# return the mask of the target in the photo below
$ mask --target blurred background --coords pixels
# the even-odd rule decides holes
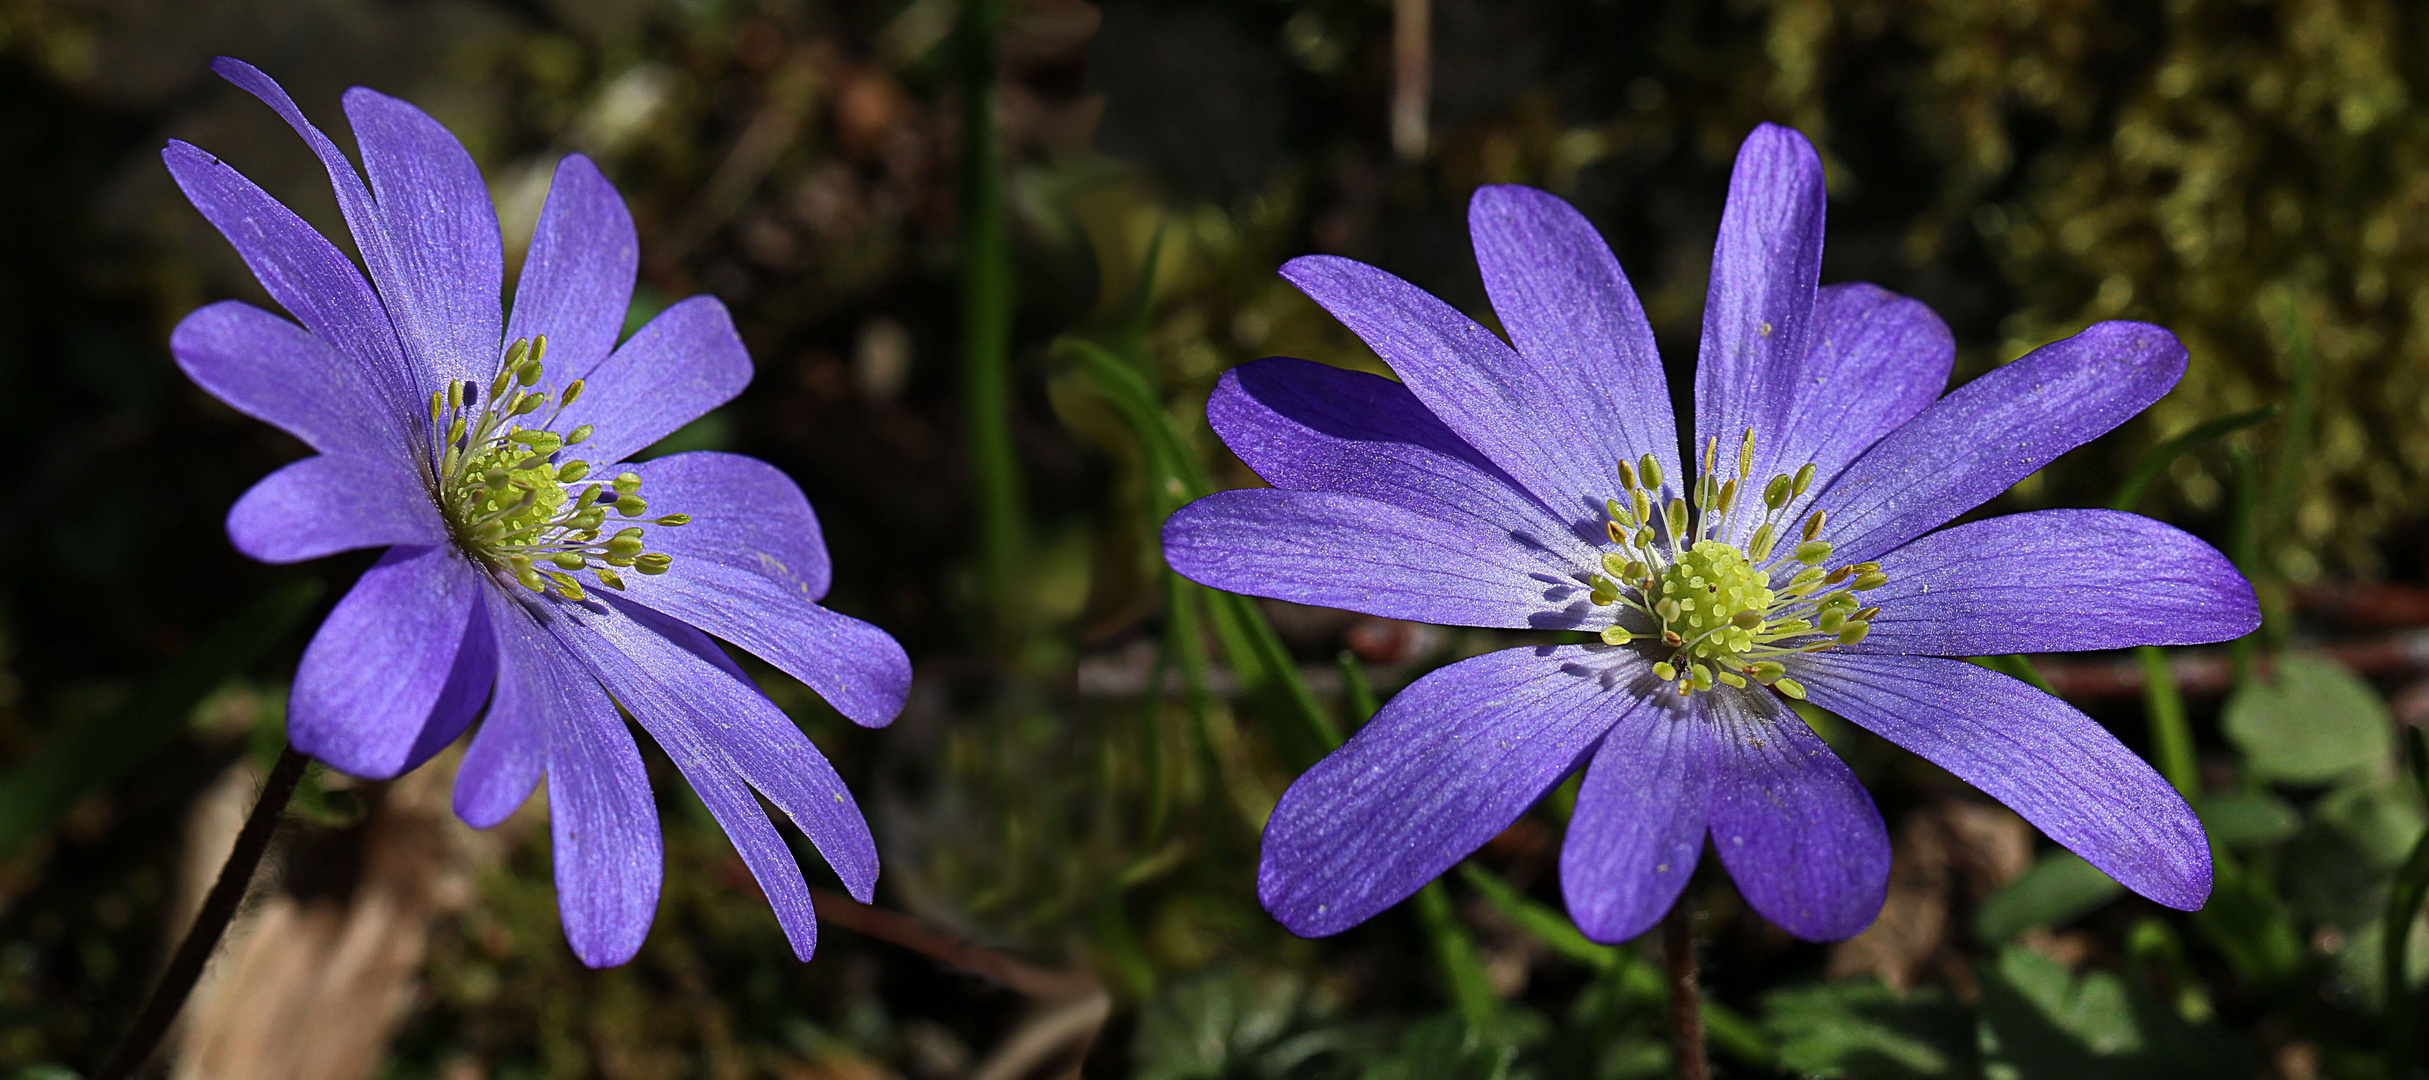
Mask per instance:
[[[511,276],[560,154],[589,153],[629,198],[643,241],[635,324],[701,291],[729,305],[758,366],[747,392],[657,448],[744,451],[791,472],[821,515],[838,570],[831,605],[897,634],[919,672],[909,711],[888,731],[857,730],[772,669],[751,669],[851,780],[885,854],[876,911],[835,905],[813,963],[797,964],[731,847],[661,756],[651,760],[667,836],[667,891],[640,958],[605,973],[580,968],[558,933],[543,805],[479,833],[446,811],[453,754],[387,785],[317,772],[165,1062],[190,1077],[1230,1078],[1667,1076],[1658,952],[1585,943],[1561,916],[1554,870],[1566,801],[1557,795],[1420,898],[1333,940],[1294,940],[1256,906],[1251,869],[1264,814],[1326,737],[1432,666],[1528,639],[1230,599],[1173,580],[1153,544],[1162,515],[1196,493],[1256,482],[1204,430],[1203,400],[1224,367],[1275,353],[1383,371],[1367,350],[1273,273],[1289,256],[1326,251],[1378,263],[1493,325],[1466,241],[1465,202],[1479,183],[1535,183],[1574,201],[1616,246],[1684,387],[1732,153],[1755,122],[1794,124],[1822,149],[1832,190],[1824,281],[1869,280],[1926,301],[1955,329],[1960,381],[2101,318],[2159,321],[2193,350],[2186,380],[2147,415],[2030,478],[1987,510],[2128,504],[2212,539],[2262,586],[2269,626],[2235,647],[2010,660],[2100,719],[2193,795],[2219,847],[2218,895],[2193,917],[2134,898],[1950,776],[1822,715],[1812,717],[1873,790],[1898,846],[1889,902],[1873,931],[1833,947],[1798,943],[1741,908],[1724,876],[1697,881],[1716,1057],[1727,1076],[2396,1077],[2419,1006],[2422,796],[2403,734],[2429,719],[2429,110],[2429,9],[2389,0],[964,0],[0,0],[0,700],[0,1072],[56,1079],[94,1068],[126,1026],[281,745],[285,683],[311,627],[370,557],[267,568],[235,555],[219,525],[233,499],[304,448],[188,385],[164,348],[177,318],[223,296],[269,302],[158,164],[172,136],[222,156],[333,236],[345,235],[319,165],[271,113],[205,70],[223,52],[270,71],[343,143],[340,91],[366,84],[420,104],[468,144],[500,205]]]

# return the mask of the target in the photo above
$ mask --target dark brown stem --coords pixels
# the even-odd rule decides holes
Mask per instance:
[[[1703,1025],[1694,938],[1694,906],[1691,898],[1682,894],[1664,921],[1664,947],[1671,1035],[1679,1080],[1709,1080],[1710,1070]]]
[[[1091,976],[1042,968],[955,937],[920,920],[865,904],[831,890],[812,888],[812,897],[818,918],[897,945],[990,980],[1016,992],[1046,1000],[1076,999],[1102,990],[1100,984]]]
[[[95,1076],[95,1080],[126,1080],[148,1061],[183,1006],[241,904],[309,759],[290,747],[282,750],[216,881],[191,926],[115,1053]]]

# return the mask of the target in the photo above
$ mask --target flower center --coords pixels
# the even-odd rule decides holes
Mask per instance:
[[[506,349],[485,396],[469,379],[432,393],[429,409],[435,444],[443,448],[436,470],[438,502],[453,537],[462,550],[533,590],[579,601],[586,595],[573,573],[589,571],[601,585],[622,591],[621,568],[651,575],[664,573],[672,563],[669,555],[644,551],[645,530],[638,524],[624,526],[602,540],[610,511],[627,520],[647,514],[639,476],[631,472],[579,486],[593,468],[587,461],[564,458],[564,451],[591,438],[593,428],[584,424],[563,435],[551,430],[561,413],[582,396],[583,381],[569,383],[550,409],[550,395],[528,389],[542,382],[545,335],[518,340]],[[691,519],[684,513],[660,515],[648,524],[677,528]],[[524,420],[549,410],[533,427]]]
[[[1816,464],[1774,476],[1761,488],[1761,510],[1745,509],[1754,526],[1743,549],[1734,541],[1743,494],[1749,492],[1755,436],[1749,429],[1741,446],[1734,477],[1716,470],[1718,438],[1708,441],[1692,500],[1674,497],[1657,506],[1663,476],[1653,455],[1617,467],[1625,498],[1606,501],[1608,550],[1589,580],[1593,605],[1618,607],[1620,619],[1635,613],[1653,624],[1650,633],[1614,624],[1600,633],[1606,644],[1621,645],[1649,638],[1670,651],[1653,672],[1684,696],[1722,684],[1740,688],[1753,681],[1800,700],[1805,689],[1787,676],[1781,657],[1861,642],[1879,608],[1863,606],[1854,593],[1876,589],[1888,580],[1876,561],[1826,568],[1833,545],[1817,539],[1826,518],[1818,508],[1808,517],[1793,548],[1779,549],[1787,506],[1812,486]],[[1774,573],[1788,577],[1775,589]]]

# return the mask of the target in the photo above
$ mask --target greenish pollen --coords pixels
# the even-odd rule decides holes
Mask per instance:
[[[428,410],[436,445],[442,448],[437,468],[438,502],[453,537],[463,551],[529,588],[578,601],[586,596],[576,573],[588,573],[603,587],[624,589],[619,570],[630,569],[648,576],[666,572],[671,556],[646,551],[642,523],[628,523],[609,534],[609,515],[636,520],[649,512],[638,475],[628,471],[608,480],[589,480],[592,464],[563,455],[593,435],[587,424],[562,435],[551,429],[565,408],[579,399],[585,384],[575,379],[555,398],[534,389],[544,378],[545,336],[515,341],[502,355],[498,371],[483,396],[472,381],[455,382],[433,393]],[[649,519],[648,525],[679,527],[691,519],[682,513]]]
[[[1817,468],[1813,463],[1773,477],[1758,489],[1750,484],[1755,436],[1749,429],[1740,447],[1734,475],[1717,469],[1718,439],[1709,440],[1691,498],[1665,498],[1660,465],[1651,455],[1617,465],[1624,497],[1606,501],[1608,549],[1589,578],[1591,603],[1641,615],[1655,626],[1649,634],[1614,623],[1600,635],[1607,644],[1656,643],[1669,652],[1652,670],[1683,697],[1719,685],[1742,687],[1754,682],[1800,700],[1806,691],[1788,675],[1779,658],[1862,642],[1879,608],[1865,606],[1854,594],[1878,588],[1889,580],[1876,561],[1826,568],[1834,547],[1818,538],[1827,517],[1813,510],[1793,541],[1785,536],[1787,506],[1810,490]]]

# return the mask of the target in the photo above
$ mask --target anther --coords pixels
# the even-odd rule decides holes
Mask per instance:
[[[1808,518],[1803,530],[1802,538],[1807,541],[1812,541],[1817,537],[1826,520],[1826,511],[1817,510]]]
[[[1796,700],[1804,700],[1806,696],[1805,688],[1793,679],[1781,678],[1770,684],[1776,689],[1787,697]]]
[[[1820,563],[1827,560],[1832,550],[1832,545],[1821,541],[1809,540],[1796,547],[1794,555],[1796,560],[1810,565]]]
[[[1617,646],[1629,644],[1635,640],[1635,635],[1627,629],[1615,625],[1604,628],[1600,633],[1600,638],[1605,644]]]
[[[593,426],[587,424],[576,427],[566,438],[566,445],[574,445],[584,442],[590,438],[594,430]]]
[[[1638,464],[1638,472],[1641,482],[1646,489],[1658,490],[1663,482],[1663,477],[1659,464],[1653,455],[1648,453],[1642,456]]]
[[[1792,483],[1792,491],[1794,496],[1801,496],[1808,490],[1815,477],[1817,466],[1814,462],[1807,462],[1797,470]]]
[[[1764,503],[1767,508],[1774,511],[1781,509],[1791,497],[1792,480],[1787,474],[1780,474],[1773,477],[1766,485],[1764,492]]]
[[[1637,482],[1635,474],[1627,461],[1623,459],[1617,463],[1617,470],[1623,490],[1632,491],[1636,490]]]

